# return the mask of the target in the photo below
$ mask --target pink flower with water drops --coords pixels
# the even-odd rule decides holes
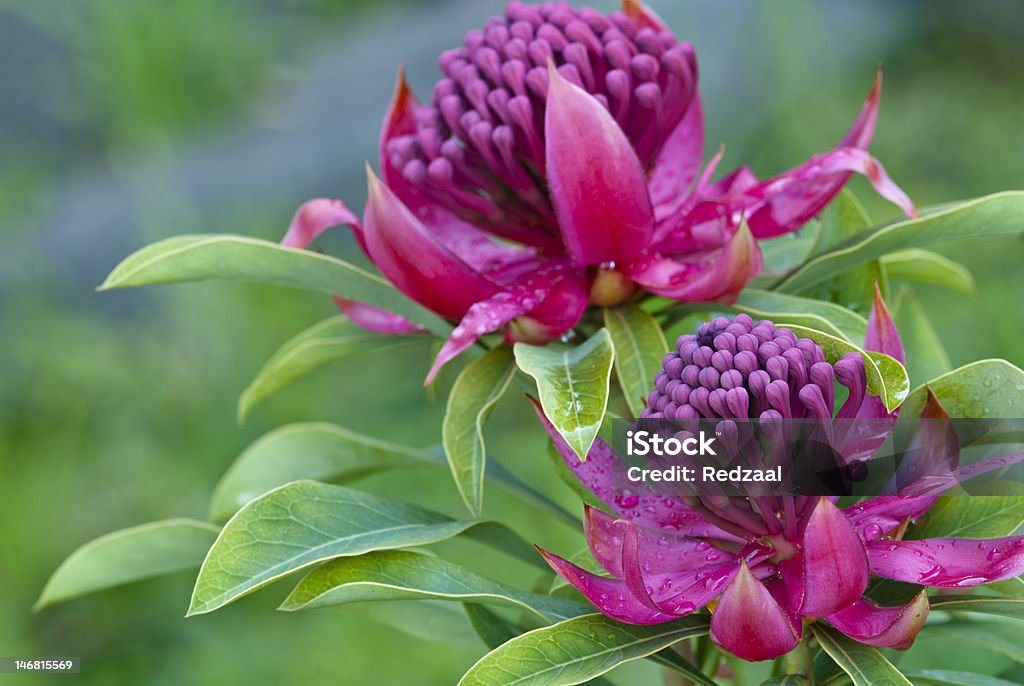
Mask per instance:
[[[612,306],[641,290],[684,301],[731,301],[762,269],[758,241],[796,230],[822,210],[854,172],[866,175],[878,192],[914,216],[914,206],[867,151],[878,116],[880,74],[855,122],[836,148],[775,177],[760,181],[745,165],[713,181],[721,153],[705,161],[703,115],[697,88],[697,63],[691,44],[680,41],[655,14],[636,0],[625,0],[622,11],[608,15],[562,2],[510,2],[504,14],[468,34],[463,45],[440,55],[442,74],[427,102],[419,103],[401,74],[382,129],[378,176],[369,171],[369,199],[362,221],[337,200],[313,199],[298,211],[283,244],[302,248],[331,225],[348,224],[368,257],[403,294],[457,324],[428,377],[482,335],[503,330],[507,341],[548,342],[571,332],[590,305]],[[386,333],[412,333],[419,328],[399,316],[344,300],[339,305],[357,325]]]
[[[975,475],[1024,461],[1022,453],[959,466],[959,450],[938,431],[925,431],[914,449],[927,468],[893,495],[874,497],[841,510],[833,497],[777,495],[755,497],[691,496],[670,497],[640,481],[628,495],[612,486],[615,458],[609,445],[598,438],[585,461],[581,462],[538,408],[538,415],[575,476],[615,514],[587,506],[583,524],[590,551],[607,575],[594,574],[552,553],[541,551],[550,565],[603,613],[624,623],[647,624],[667,622],[714,603],[710,635],[720,647],[748,661],[772,659],[791,651],[800,642],[806,621],[823,619],[849,637],[871,646],[909,648],[927,616],[930,604],[924,589],[905,606],[883,607],[864,595],[872,576],[941,588],[962,588],[1006,579],[1024,573],[1024,536],[978,540],[943,538],[903,540],[908,523],[925,515],[943,491]],[[649,418],[776,421],[780,418],[832,421],[834,380],[850,391],[835,417],[893,420],[876,397],[867,394],[864,362],[855,352],[830,365],[818,345],[774,324],[740,315],[732,320],[720,317],[679,339],[676,350],[667,355],[644,414]],[[902,359],[902,344],[882,301],[876,298],[865,347]],[[834,436],[841,455],[864,461],[864,435]],[[949,419],[930,391],[923,415],[934,420]],[[877,436],[868,436],[875,449],[880,443]]]

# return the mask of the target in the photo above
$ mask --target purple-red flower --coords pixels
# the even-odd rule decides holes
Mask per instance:
[[[593,574],[556,555],[541,551],[551,566],[607,616],[632,624],[655,624],[684,616],[712,603],[711,637],[724,649],[746,660],[772,659],[788,652],[801,640],[805,620],[823,618],[845,635],[872,646],[908,648],[926,619],[930,605],[924,590],[905,606],[882,607],[864,595],[872,576],[941,588],[959,588],[1011,578],[1024,572],[1024,536],[979,540],[940,538],[902,540],[908,523],[924,515],[943,491],[971,476],[1024,460],[1024,453],[958,467],[958,451],[941,431],[924,432],[915,452],[942,469],[906,484],[896,495],[879,496],[840,510],[834,497],[773,495],[764,497],[668,496],[637,483],[626,493],[611,483],[615,460],[609,445],[599,440],[582,463],[538,409],[541,420],[576,477],[617,515],[585,507],[585,534],[594,558],[610,576]],[[738,315],[734,320],[719,318],[680,338],[676,350],[667,355],[644,414],[652,418],[750,419],[764,423],[789,418],[830,421],[833,415],[833,379],[850,389],[837,417],[893,420],[879,401],[867,394],[863,359],[855,352],[830,365],[817,345],[769,322]],[[869,323],[866,347],[901,359],[902,344],[879,297]],[[853,461],[864,459],[864,435],[834,436],[840,453]],[[935,397],[929,394],[924,416],[948,419]]]
[[[331,225],[349,224],[370,260],[406,296],[458,324],[440,352],[429,377],[483,334],[504,330],[507,341],[549,342],[571,331],[590,304],[611,306],[631,296],[637,288],[683,301],[731,300],[759,273],[762,263],[757,241],[795,230],[819,213],[854,172],[865,174],[879,192],[913,216],[913,205],[866,150],[875,130],[881,78],[875,83],[859,116],[836,148],[778,176],[761,182],[744,166],[712,182],[720,153],[704,164],[703,117],[697,89],[697,62],[690,44],[679,41],[657,16],[636,0],[625,0],[622,11],[607,15],[557,2],[529,5],[513,0],[504,13],[467,35],[463,46],[443,53],[438,62],[445,76],[435,84],[429,103],[419,104],[401,75],[381,131],[379,177],[369,172],[369,198],[362,222],[338,200],[313,199],[298,211],[283,244],[301,248]],[[400,316],[342,300],[341,307],[358,325],[388,333],[410,333],[418,328]]]

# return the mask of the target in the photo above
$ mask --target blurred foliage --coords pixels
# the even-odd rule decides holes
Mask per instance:
[[[262,594],[209,617],[182,619],[193,575],[187,573],[111,591],[31,615],[31,606],[50,572],[75,546],[106,531],[169,516],[202,516],[216,480],[241,449],[259,434],[288,421],[326,420],[421,447],[439,442],[442,407],[419,386],[427,359],[373,356],[341,364],[260,407],[244,428],[234,422],[234,399],[271,351],[294,332],[334,312],[327,299],[267,289],[201,285],[97,296],[53,259],[68,248],[43,241],[14,279],[4,279],[0,309],[0,528],[0,655],[82,655],[81,684],[355,683],[452,683],[482,649],[407,638],[354,612],[327,609],[298,616],[272,612],[274,593]],[[59,185],[70,176],[88,177],[125,156],[163,161],[180,145],[231,130],[233,119],[302,71],[318,47],[374,20],[365,0],[244,0],[153,2],[133,0],[11,0],[0,6],[0,84],[7,96],[0,105],[0,235],[7,241],[29,241],[25,228],[41,207],[60,203]],[[744,52],[759,88],[734,96],[757,116],[732,115],[743,126],[723,131],[712,121],[710,145],[729,140],[728,161],[748,161],[764,176],[794,164],[839,136],[836,124],[852,118],[878,61],[884,61],[887,81],[875,152],[919,204],[926,205],[1023,185],[1024,93],[1024,6],[1015,1],[943,2],[873,3],[848,39],[898,30],[888,53],[841,61],[823,38],[821,6],[800,0],[756,5],[762,33],[729,48]],[[975,270],[981,295],[976,300],[931,287],[915,290],[947,345],[953,364],[996,355],[1024,365],[1018,297],[1024,288],[1020,240],[940,248]],[[523,475],[548,473],[542,440],[518,394],[511,393],[497,406],[487,445],[509,469]],[[174,188],[166,188],[157,211],[139,212],[135,243],[203,227],[204,214]],[[395,477],[373,477],[366,488],[451,510],[458,502],[444,474],[416,482],[415,491]],[[220,219],[255,235],[276,236],[291,207],[265,207],[256,199],[248,214]],[[526,509],[517,521],[530,539],[555,550],[579,548],[578,533],[556,528]],[[569,505],[575,501],[555,479],[530,478]],[[510,565],[484,571],[505,579],[528,572]],[[869,210],[877,220],[892,216],[892,209],[872,199]],[[676,25],[701,48],[701,26]],[[18,684],[50,683],[45,677],[19,677]],[[380,59],[397,61],[383,40]],[[493,490],[487,499],[512,507]],[[874,198],[858,181],[858,196]],[[201,223],[183,228],[182,215]]]

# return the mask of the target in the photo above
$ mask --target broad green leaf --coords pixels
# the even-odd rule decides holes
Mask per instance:
[[[343,611],[347,614],[353,614],[393,629],[407,636],[434,643],[458,646],[476,651],[480,650],[480,641],[468,622],[466,614],[461,606],[441,601],[397,601],[385,603],[362,603],[346,606]],[[401,637],[397,636],[397,641],[401,641]]]
[[[884,294],[887,290],[887,272],[878,260],[871,260],[862,264],[834,274],[831,279],[799,292],[811,299],[831,302],[865,315],[869,314],[873,301],[875,283],[881,288]],[[849,189],[844,189],[828,206],[821,216],[821,228],[812,254],[822,254],[867,231],[871,225],[869,217],[861,204]],[[856,338],[857,343],[863,338]]]
[[[991,597],[974,595],[952,596],[937,595],[929,599],[932,611],[973,612],[995,615],[1013,619],[1024,620],[1024,598],[1013,598]],[[990,584],[985,588],[991,588]]]
[[[813,249],[817,242],[820,229],[820,222],[810,222],[797,232],[785,234],[775,238],[759,241],[759,247],[761,251],[764,265],[764,276],[776,278],[783,273],[794,268],[810,257]]]
[[[956,418],[989,418],[1024,417],[1024,371],[1004,360],[990,359],[974,362],[937,377],[926,384],[938,398],[949,415]],[[926,397],[925,385],[921,385],[909,394],[902,411],[906,416],[919,417]]]
[[[188,616],[210,612],[287,575],[332,558],[359,555],[376,550],[408,547],[432,543],[463,534],[502,549],[517,552],[515,538],[508,537],[491,522],[454,521],[443,515],[403,502],[380,497],[343,487],[308,481],[297,481],[278,488],[248,503],[227,522],[209,552],[199,572],[188,612]]]
[[[744,312],[755,318],[762,318],[777,321],[785,321],[823,331],[851,342],[860,343],[864,339],[867,323],[864,317],[845,307],[830,302],[770,291],[751,289],[745,289],[730,309],[737,312]]]
[[[809,682],[803,676],[795,675],[783,675],[785,676],[776,677],[763,682],[760,686],[808,686]]]
[[[863,341],[867,324],[866,319],[855,312],[831,302],[747,287],[732,305],[717,303],[680,303],[664,299],[655,299],[655,312],[668,318],[665,325],[672,326],[685,315],[700,312],[745,313],[756,319],[767,319],[777,322],[785,321],[825,332],[836,337],[857,343]]]
[[[527,631],[527,629],[513,623],[484,606],[476,603],[462,603],[465,613],[470,624],[487,647],[492,650],[515,637]]]
[[[432,466],[437,462],[424,452],[396,444],[385,442],[328,423],[289,424],[265,435],[248,447],[232,465],[219,482],[211,499],[209,516],[212,521],[225,521],[247,502],[272,489],[293,481],[304,479],[321,481],[351,479],[387,469]]]
[[[830,363],[834,363],[850,352],[857,352],[864,358],[868,389],[882,400],[887,410],[891,412],[903,402],[909,390],[909,381],[906,370],[898,361],[887,355],[872,351],[866,351],[853,344],[820,331],[780,321],[779,326],[784,326],[794,331],[798,336],[808,338],[816,342],[823,350],[825,357]]]
[[[942,670],[921,670],[906,673],[914,682],[920,686],[930,685],[941,686],[1019,686],[1019,684],[995,677],[979,674],[965,672]]]
[[[599,614],[591,614],[564,621],[554,625],[534,630],[513,639],[481,658],[460,680],[459,686],[526,686],[579,684],[605,673],[620,664],[651,655],[683,639],[708,633],[708,623],[705,617],[688,617],[668,623],[649,626],[621,624]]]
[[[699,684],[703,686],[717,686],[716,682],[703,673],[698,667],[686,659],[672,648],[668,647],[647,657],[651,660],[667,668],[685,676],[688,681],[694,684]],[[591,680],[588,684],[595,683]]]
[[[377,352],[421,344],[424,338],[412,336],[389,336],[372,333],[354,326],[345,316],[336,316],[325,320],[307,329],[286,342],[275,352],[240,396],[237,411],[239,422],[243,421],[253,407],[285,387],[327,364],[359,352]]]
[[[281,247],[275,243],[238,235],[208,234],[178,236],[144,247],[121,262],[100,286],[100,290],[212,279],[262,283],[285,286],[320,292],[366,303],[401,315],[446,338],[451,329],[447,322],[404,296],[383,278],[342,260],[315,252]]]
[[[511,347],[499,346],[471,362],[457,378],[449,396],[443,424],[443,444],[457,489],[471,514],[478,518],[482,512],[486,456],[483,432],[483,425],[495,404],[506,391],[516,372],[516,366]]]
[[[330,561],[311,571],[295,588],[279,608],[290,611],[355,602],[424,599],[514,606],[532,613],[545,622],[558,621],[587,613],[589,607],[575,601],[522,591],[485,577],[473,571],[422,552],[386,550]]]
[[[962,538],[992,538],[1012,535],[1024,522],[1024,498],[1017,496],[987,496],[981,497],[953,496],[941,498],[929,510],[921,526],[915,527],[910,531],[913,538],[945,537]]]
[[[1024,229],[1024,191],[1007,191],[922,213],[921,219],[900,220],[886,224],[859,235],[835,249],[811,259],[778,283],[776,289],[783,292],[796,293],[833,278],[847,270],[896,251],[950,240],[1018,234]]]
[[[654,318],[637,305],[628,303],[617,307],[604,309],[604,322],[614,349],[614,367],[627,404],[634,416],[639,416],[645,407],[647,398],[654,384],[654,377],[661,367],[662,360],[669,348],[660,326]]]
[[[900,331],[908,366],[908,372],[912,383],[934,378],[951,370],[952,364],[941,338],[932,325],[928,317],[908,286],[904,285],[896,296],[892,309],[892,315]]]
[[[987,584],[986,589],[998,592],[1012,599],[1019,599],[1024,601],[1024,576],[1018,576],[998,582]],[[1023,612],[1021,618],[1024,618]]]
[[[259,495],[292,481],[307,479],[321,481],[347,481],[387,469],[414,468],[449,469],[439,446],[437,452],[419,450],[371,438],[331,424],[321,423],[300,423],[282,427],[257,440],[235,461],[216,488],[210,506],[210,520],[225,521],[243,505]],[[542,510],[575,527],[579,524],[578,517],[568,513],[549,498],[510,473],[497,462],[493,462],[487,476],[489,480]]]
[[[967,267],[938,253],[918,248],[908,248],[884,256],[880,259],[890,278],[944,286],[969,296],[977,295],[977,289],[973,276]]]
[[[833,630],[815,623],[811,628],[821,647],[850,677],[855,686],[914,686],[905,676],[875,648],[861,644]]]
[[[1018,662],[1024,663],[1024,642],[1021,641],[1022,627],[1019,622],[1010,620],[973,621],[960,618],[954,622],[927,625],[921,630],[920,637],[941,638],[948,639],[958,645],[976,649],[983,649],[1009,658]]]
[[[146,524],[110,533],[89,542],[77,549],[61,564],[48,581],[35,605],[36,610],[51,604],[104,589],[181,570],[197,568],[216,538],[219,528],[209,523],[186,519],[170,519]]]
[[[513,347],[518,367],[534,378],[537,384],[540,403],[547,417],[580,458],[585,459],[603,421],[607,406],[610,376],[614,355],[611,339],[606,329],[601,329],[587,341],[576,347],[550,345],[541,347],[518,343]]]

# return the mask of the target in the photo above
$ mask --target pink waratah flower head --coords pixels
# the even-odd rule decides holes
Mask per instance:
[[[678,40],[661,20],[637,0],[625,0],[622,11],[608,15],[556,1],[533,5],[515,1],[438,60],[444,77],[435,84],[428,103],[419,103],[401,75],[382,127],[378,177],[369,171],[369,198],[362,222],[338,200],[316,199],[301,207],[283,243],[300,249],[331,225],[348,224],[371,261],[403,294],[457,324],[429,375],[484,334],[503,330],[507,340],[545,343],[571,332],[590,304],[606,306],[622,302],[638,289],[685,301],[731,300],[760,272],[763,261],[756,241],[794,231],[818,214],[854,172],[865,174],[879,192],[913,216],[914,206],[866,151],[877,123],[880,77],[839,147],[776,177],[761,182],[744,166],[712,182],[720,153],[704,164],[703,117],[697,89],[697,62],[691,45]],[[418,327],[398,316],[344,300],[341,308],[359,325],[386,333],[411,333]]]
[[[712,603],[711,638],[724,649],[746,660],[773,659],[793,649],[802,637],[804,622],[822,618],[847,636],[871,646],[908,648],[926,619],[930,604],[924,590],[905,606],[882,607],[864,595],[872,576],[941,588],[959,588],[1011,578],[1024,572],[1024,536],[979,540],[939,538],[902,540],[908,522],[921,517],[936,501],[938,494],[970,476],[1024,460],[1024,453],[997,458],[957,469],[959,455],[955,453],[946,473],[912,481],[894,495],[876,497],[840,510],[834,497],[789,496],[741,497],[703,496],[667,497],[639,482],[628,493],[616,490],[611,479],[615,459],[609,445],[599,440],[582,463],[538,409],[539,416],[576,477],[616,514],[585,507],[585,534],[595,560],[610,576],[593,574],[556,555],[541,551],[551,566],[607,616],[632,624],[656,624],[684,616]],[[859,354],[850,354],[831,366],[816,343],[770,323],[740,315],[733,319],[719,318],[700,327],[696,335],[683,336],[665,361],[644,414],[648,417],[775,420],[781,417],[833,417],[833,378],[851,391],[837,415],[892,418],[867,394],[864,364]],[[902,358],[900,339],[879,298],[869,324],[867,348]],[[935,444],[917,446],[923,455],[948,455],[948,442],[934,434]],[[924,415],[947,418],[934,396],[929,396]]]

